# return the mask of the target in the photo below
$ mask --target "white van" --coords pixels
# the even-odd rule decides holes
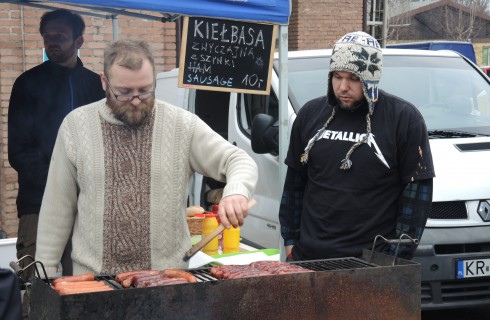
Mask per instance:
[[[421,110],[428,127],[436,174],[434,185],[433,205],[427,225],[414,259],[421,263],[422,283],[422,309],[430,309],[490,304],[490,79],[469,60],[454,52],[431,51],[399,49],[384,49],[384,67],[380,87],[411,102]],[[271,83],[271,92],[269,96],[182,89],[177,89],[177,70],[157,75],[157,98],[171,102],[195,113],[229,141],[248,152],[257,162],[259,169],[259,180],[255,197],[258,204],[252,208],[241,233],[243,238],[263,247],[276,248],[280,245],[280,229],[278,213],[282,189],[279,180],[278,145],[278,81],[276,60]],[[299,109],[309,100],[326,94],[328,69],[331,50],[289,52],[288,64],[289,101],[288,105],[289,131]],[[190,204],[203,204],[202,178],[194,179],[190,196]]]
[[[16,244],[17,238],[6,238],[4,239],[0,239],[0,268],[6,269],[10,269],[10,263],[13,262],[17,262],[16,251]]]

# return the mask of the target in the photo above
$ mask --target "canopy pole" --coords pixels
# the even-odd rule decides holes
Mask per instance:
[[[116,15],[111,15],[112,19],[113,35],[113,40],[116,41],[118,40],[118,16]]]
[[[282,191],[286,175],[287,168],[284,162],[287,152],[289,143],[288,130],[289,123],[288,106],[289,108],[288,92],[288,25],[280,25],[279,28],[279,105],[279,154],[278,158],[279,166],[279,180],[277,185],[280,189],[278,194],[282,197]],[[286,257],[282,236],[279,236],[279,243],[280,257],[281,261],[285,261]]]

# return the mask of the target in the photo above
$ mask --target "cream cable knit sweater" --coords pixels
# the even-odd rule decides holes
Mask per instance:
[[[155,106],[155,120],[153,131],[151,172],[150,221],[151,267],[155,269],[170,268],[186,268],[187,264],[182,261],[182,257],[191,246],[185,211],[188,192],[188,181],[194,171],[221,181],[227,181],[223,196],[238,194],[251,198],[257,181],[257,168],[255,162],[243,151],[230,144],[210,128],[194,114],[156,99]],[[54,149],[41,209],[38,230],[36,259],[43,263],[49,276],[54,276],[73,224],[73,252],[74,274],[89,272],[100,273],[102,266],[103,248],[104,178],[104,161],[101,121],[122,125],[120,121],[114,118],[103,100],[76,109],[65,118],[60,128]]]

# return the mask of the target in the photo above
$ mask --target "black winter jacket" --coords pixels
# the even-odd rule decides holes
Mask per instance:
[[[58,130],[64,117],[75,108],[101,99],[105,96],[101,83],[100,77],[95,73],[83,67],[83,63],[78,59],[76,67],[72,69],[47,61],[23,73],[14,83],[9,103],[8,120],[8,155],[10,165],[17,171],[19,188],[17,199],[18,216],[39,213],[46,182],[50,161]]]

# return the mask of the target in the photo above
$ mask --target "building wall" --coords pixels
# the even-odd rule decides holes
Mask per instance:
[[[319,49],[326,48],[331,48],[336,41],[343,35],[349,32],[356,31],[361,31],[363,27],[363,0],[347,0],[343,1],[329,0],[293,0],[289,31],[289,50]]]
[[[15,202],[17,194],[17,173],[9,166],[7,152],[7,119],[9,98],[13,82],[23,72],[41,63],[43,43],[38,31],[40,17],[46,10],[9,4],[0,4],[0,150],[0,230],[5,230],[9,237],[17,237],[17,212]],[[362,30],[363,20],[363,0],[347,0],[342,2],[331,0],[293,0],[289,31],[289,50],[315,49],[331,47],[339,37],[348,32]],[[165,71],[176,67],[177,34],[175,23],[162,23],[124,16],[119,16],[117,20],[119,38],[143,39],[149,43],[154,51],[157,72]],[[86,25],[85,42],[80,51],[80,56],[86,67],[99,73],[103,67],[103,51],[107,44],[113,41],[113,28],[111,19],[83,15]],[[69,6],[55,5],[71,9],[77,9]]]
[[[490,63],[488,57],[489,56],[485,57],[485,54],[489,54],[488,53],[490,46],[490,38],[484,38],[480,39],[476,39],[472,41],[475,52],[476,59],[477,61],[477,65],[482,66],[486,66],[490,65]]]

